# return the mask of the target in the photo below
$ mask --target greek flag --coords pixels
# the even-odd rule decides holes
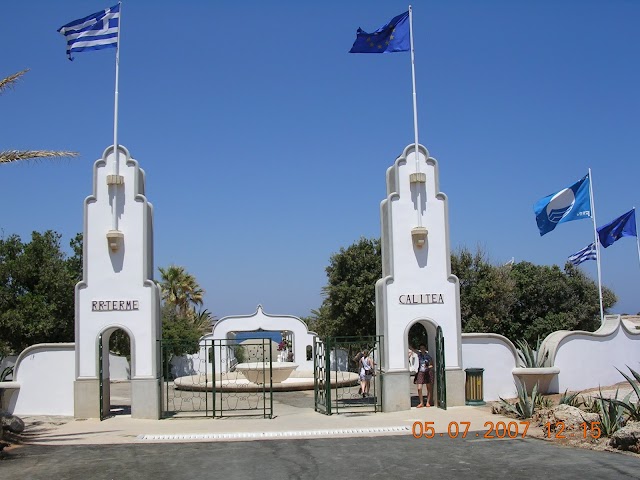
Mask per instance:
[[[119,26],[120,10],[120,2],[117,5],[99,12],[90,15],[81,19],[72,21],[57,30],[67,38],[67,53],[69,60],[73,60],[72,53],[90,50],[98,50],[106,48],[117,47]]]
[[[574,265],[578,265],[587,260],[597,260],[597,255],[595,243],[591,243],[591,244],[570,256],[568,257],[568,261]]]

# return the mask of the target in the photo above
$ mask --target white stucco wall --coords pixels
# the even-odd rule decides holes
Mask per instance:
[[[640,372],[640,330],[635,329],[631,324],[623,322],[619,315],[605,316],[605,322],[596,332],[573,331],[560,331],[550,334],[542,343],[541,348],[550,350],[550,361],[561,370],[556,379],[552,382],[551,387],[554,391],[577,390],[610,385],[626,381],[616,368],[628,374],[627,365],[635,370]]]
[[[463,368],[484,368],[483,377],[483,393],[485,401],[494,401],[500,398],[513,398],[516,394],[515,380],[512,371],[517,366],[517,352],[515,347],[509,339],[500,335],[487,333],[463,333],[462,338],[462,350]]]
[[[62,343],[58,344],[39,344],[28,347],[18,357],[14,374],[14,381],[20,385],[19,389],[15,391],[9,403],[9,411],[17,415],[56,415],[71,416],[74,412],[74,406],[73,383],[75,379],[75,349],[73,343]]]

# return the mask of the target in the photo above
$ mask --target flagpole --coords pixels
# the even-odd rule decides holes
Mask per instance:
[[[119,175],[119,159],[118,136],[118,109],[119,87],[119,54],[122,10],[122,2],[118,2],[119,7],[118,30],[116,48],[115,79],[114,112],[114,138],[113,142],[114,148],[114,157],[115,163],[113,169],[116,180]],[[114,188],[114,192],[112,212],[112,230],[118,230],[117,203],[117,183]]]
[[[604,321],[603,297],[602,290],[601,272],[600,249],[600,244],[597,231],[595,205],[593,191],[593,186],[591,170],[589,167],[588,171],[589,177],[589,187],[591,206],[591,210],[594,232],[594,239],[596,250],[597,271],[598,279],[599,300],[601,320],[601,325]]]
[[[412,79],[413,95],[413,110],[414,132],[414,151],[416,167],[416,173],[420,173],[419,158],[419,152],[418,147],[419,143],[418,138],[418,128],[417,105],[416,83],[414,46],[413,33],[412,7],[410,4],[409,7],[410,45],[411,55]],[[421,208],[419,190],[418,193],[418,201],[417,205],[418,219],[418,227],[422,227],[422,220],[420,208]]]

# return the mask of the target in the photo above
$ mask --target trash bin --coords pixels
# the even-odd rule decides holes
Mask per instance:
[[[485,405],[483,398],[483,376],[484,368],[469,368],[464,370],[466,374],[465,393],[465,405]]]

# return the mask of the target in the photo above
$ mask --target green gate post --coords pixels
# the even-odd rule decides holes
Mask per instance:
[[[98,361],[99,391],[99,403],[100,401],[99,410],[99,418],[101,422],[105,417],[103,401],[103,347],[102,334],[100,334],[99,339],[99,355]]]
[[[446,397],[446,367],[444,347],[444,341],[442,329],[439,325],[436,330],[436,367],[437,389],[437,404],[439,408],[446,410],[447,406]]]
[[[331,398],[331,369],[330,367],[331,337],[327,337],[326,341],[325,350],[325,373],[326,371],[325,387],[326,409],[327,415],[332,415],[331,408],[332,403]]]

